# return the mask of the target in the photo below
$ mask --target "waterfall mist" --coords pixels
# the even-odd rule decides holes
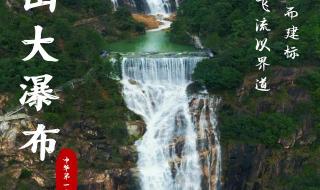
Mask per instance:
[[[215,126],[215,122],[211,117],[214,111],[210,109],[214,106],[213,99],[207,98],[198,99],[198,103],[194,104],[190,106],[196,97],[188,97],[186,90],[191,81],[191,75],[198,62],[204,59],[204,57],[191,56],[189,57],[128,57],[123,59],[122,66],[122,73],[123,95],[129,109],[140,115],[146,124],[147,128],[146,132],[142,138],[136,142],[138,153],[138,161],[137,165],[139,172],[141,190],[202,190],[204,178],[207,178],[207,189],[216,189],[211,187],[211,176],[203,177],[203,162],[209,164],[207,168],[209,173],[212,173],[211,169],[212,162],[218,163],[217,159],[221,159],[215,154],[220,152],[220,148],[215,147],[215,152],[203,158],[200,152],[209,146],[209,141],[206,145],[201,145],[197,142],[201,135],[206,133],[201,131],[213,132]],[[215,170],[214,174],[220,173],[220,166],[214,165]],[[206,104],[200,108],[199,105],[205,99]],[[217,186],[219,180],[214,180],[213,184]],[[218,134],[214,134],[215,137],[218,138]],[[211,158],[213,154],[215,158]],[[213,142],[213,144],[220,144]]]
[[[165,14],[170,13],[172,12],[171,7],[171,5],[170,0],[145,0],[149,8],[150,12],[150,14],[156,15],[157,14]]]

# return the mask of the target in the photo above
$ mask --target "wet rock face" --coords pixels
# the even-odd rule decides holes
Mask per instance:
[[[136,179],[133,173],[129,170],[115,169],[111,169],[113,170],[107,170],[102,173],[96,174],[90,174],[90,172],[87,172],[87,176],[91,176],[84,182],[88,185],[81,185],[77,188],[80,190],[132,190],[137,189],[138,184]]]
[[[255,146],[253,145],[228,145],[224,147],[224,153],[223,172],[224,180],[223,190],[249,190],[278,189],[284,189],[281,187],[279,187],[275,181],[279,180],[280,176],[290,176],[293,171],[297,171],[301,167],[304,159],[303,156],[296,156],[287,151],[275,151],[262,145]]]
[[[131,12],[138,13],[148,13],[149,11],[149,9],[147,4],[145,0],[117,0],[118,6],[121,7],[125,7],[129,8]]]
[[[0,122],[0,149],[3,154],[12,154],[15,152],[15,148],[17,148],[16,141],[17,137],[23,129],[24,130],[35,130],[33,123],[30,119],[22,119],[24,120],[20,120],[4,121]]]
[[[300,117],[302,122],[299,124],[298,129],[291,134],[284,138],[277,139],[273,147],[259,144],[253,142],[249,145],[242,142],[237,141],[237,139],[225,139],[222,149],[223,153],[223,190],[257,190],[270,189],[279,190],[288,189],[284,186],[280,187],[280,185],[286,185],[280,180],[298,175],[303,169],[303,164],[307,163],[310,156],[307,151],[317,138],[312,129],[314,126],[311,116],[307,113],[301,113]],[[270,83],[271,91],[269,95],[259,97],[254,99],[255,103],[251,107],[244,101],[243,97],[247,98],[250,97],[250,86],[254,86],[254,78],[250,75],[246,76],[243,85],[238,91],[238,98],[234,98],[239,102],[233,108],[239,112],[247,107],[252,108],[249,113],[258,115],[264,113],[268,114],[273,112],[282,113],[290,113],[296,109],[299,104],[308,102],[311,97],[308,91],[296,84],[296,79],[311,69],[306,67],[292,68],[276,67],[272,70],[274,77],[270,78]],[[226,98],[224,104],[230,104]],[[282,98],[277,98],[281,92]]]
[[[143,23],[145,25],[146,29],[150,30],[151,29],[156,29],[160,26],[161,22],[158,20],[157,20],[156,16],[152,15],[140,14],[133,13],[135,14],[132,14],[133,19],[137,21],[138,22]]]
[[[135,7],[137,12],[144,13],[148,13],[150,11],[148,6],[145,0],[134,0],[136,7]]]
[[[3,112],[2,110],[3,110],[6,104],[9,100],[9,97],[5,95],[1,95],[0,93],[0,114],[4,113]]]
[[[215,112],[220,101],[218,98],[199,95],[201,96],[195,96],[191,101],[189,105],[192,118],[196,128],[198,138],[197,139],[197,149],[199,153],[200,163],[202,171],[202,177],[201,188],[204,190],[211,189],[215,189],[220,186],[220,158],[221,154],[220,149],[220,144],[219,140],[218,131],[216,127],[216,117]]]
[[[135,148],[128,146],[123,146],[118,149],[116,149],[109,144],[100,127],[96,127],[96,122],[92,119],[85,119],[81,121],[74,121],[65,125],[61,130],[61,135],[54,136],[49,136],[58,142],[56,146],[56,151],[50,155],[46,154],[46,158],[44,162],[40,162],[38,152],[34,154],[28,148],[24,150],[17,150],[30,139],[22,134],[22,131],[34,131],[38,122],[32,118],[8,121],[6,122],[1,122],[0,129],[0,179],[6,176],[8,182],[5,186],[11,185],[15,188],[19,183],[24,170],[31,174],[27,177],[28,183],[33,183],[35,187],[39,187],[49,189],[54,189],[54,183],[55,159],[58,152],[62,147],[68,147],[72,144],[73,149],[76,153],[78,158],[80,174],[79,175],[79,189],[109,190],[113,189],[117,190],[128,189],[134,182],[129,168],[134,167],[136,160]],[[118,150],[120,158],[126,163],[120,166],[115,164],[111,170],[100,171],[106,167],[106,163],[112,165],[113,163],[113,152]],[[50,128],[49,124],[47,127]]]
[[[192,96],[192,94],[197,94],[201,92],[201,91],[205,91],[205,87],[200,82],[194,81],[196,82],[192,82],[189,86],[188,84],[187,90],[187,94]]]
[[[34,131],[36,128],[36,122],[29,118],[27,119],[13,120],[0,122],[0,169],[0,175],[1,185],[9,189],[19,189],[18,183],[22,180],[27,181],[31,185],[28,187],[45,187],[46,184],[45,177],[47,174],[52,172],[52,170],[46,167],[38,168],[36,163],[40,163],[39,158],[39,154],[32,154],[29,147],[27,150],[19,150],[19,146],[20,147],[29,140],[29,139],[22,134],[22,131]],[[46,154],[46,158],[49,162],[54,158],[51,156]],[[6,179],[4,184],[4,179]]]
[[[275,189],[285,189],[285,187],[279,187],[279,180],[281,177],[295,175],[301,172],[303,163],[308,159],[308,155],[298,154],[293,146],[296,144],[299,146],[310,145],[316,140],[316,136],[310,132],[310,126],[306,125],[296,133],[286,139],[279,139],[280,148],[273,148],[262,145],[251,145],[238,143],[236,144],[225,144],[222,149],[223,149],[223,190],[252,190]]]
[[[255,147],[245,146],[236,146],[234,147],[225,147],[224,152],[224,163],[223,167],[224,179],[224,189],[229,190],[239,190],[246,189],[246,182],[250,177],[252,171],[255,164],[253,163],[254,157],[254,156],[258,154],[256,151]]]
[[[144,122],[140,120],[136,120],[138,121],[133,121],[127,122],[127,126],[128,134],[132,136],[139,137],[140,137],[144,134],[146,130],[146,126]]]

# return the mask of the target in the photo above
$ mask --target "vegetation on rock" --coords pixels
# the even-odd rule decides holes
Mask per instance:
[[[109,0],[67,0],[57,1],[57,6],[54,13],[50,13],[48,7],[36,8],[26,12],[23,8],[24,0],[8,0],[0,3],[0,94],[7,94],[11,99],[0,112],[4,114],[20,104],[17,100],[23,95],[19,85],[24,83],[23,76],[37,76],[49,73],[53,78],[50,82],[50,88],[62,87],[63,92],[59,92],[60,100],[52,102],[50,106],[46,107],[40,112],[35,112],[32,108],[28,109],[28,114],[32,117],[29,126],[33,126],[40,122],[45,124],[49,128],[58,128],[62,131],[56,136],[57,146],[54,154],[46,158],[45,162],[38,161],[39,154],[33,154],[28,150],[23,151],[16,155],[16,149],[12,150],[8,146],[6,151],[1,151],[0,155],[1,159],[0,164],[0,189],[10,187],[18,189],[42,189],[34,179],[41,178],[48,188],[54,186],[54,159],[62,147],[73,148],[79,157],[79,184],[90,183],[95,183],[95,181],[88,182],[87,179],[104,172],[109,169],[119,169],[133,167],[135,162],[134,153],[125,153],[121,150],[133,144],[133,139],[127,134],[126,121],[131,119],[138,119],[126,107],[120,93],[121,87],[118,81],[111,79],[113,70],[110,62],[99,56],[109,41],[136,35],[144,32],[144,26],[133,20],[129,11],[124,8],[113,11],[112,5]],[[32,47],[24,46],[20,41],[34,38],[34,29],[35,25],[41,25],[43,29],[42,38],[51,37],[55,39],[53,43],[42,46],[51,55],[59,59],[56,63],[45,61],[38,55],[26,63],[21,60],[30,53]],[[27,140],[20,130],[29,130],[18,122],[13,126],[18,127],[16,148]],[[74,79],[80,81],[70,85],[64,85]],[[19,178],[11,173],[21,173]]]
[[[272,13],[265,13],[261,7],[261,3],[249,0],[242,1],[210,0],[185,0],[179,8],[176,21],[172,24],[171,39],[180,43],[190,43],[190,34],[199,35],[205,46],[215,52],[215,58],[200,62],[194,73],[193,78],[206,86],[208,90],[214,94],[219,94],[223,100],[218,115],[222,141],[224,145],[225,155],[232,155],[224,158],[225,188],[240,187],[248,189],[317,189],[319,185],[319,158],[313,156],[319,152],[320,145],[319,120],[320,95],[319,91],[320,33],[320,4],[318,0],[305,1],[301,0],[289,1],[268,1]],[[255,38],[259,38],[268,37],[268,46],[272,49],[270,53],[264,54],[269,57],[267,62],[271,65],[264,74],[268,77],[271,91],[267,93],[258,92],[254,90],[256,80],[262,73],[257,72],[257,57],[264,55],[255,50]],[[260,34],[255,32],[255,19],[267,18],[271,30],[270,34]],[[285,59],[283,52],[287,44],[298,46],[300,57],[294,61]],[[286,28],[293,26],[299,27],[298,33],[301,40],[288,42],[284,39]],[[284,15],[287,7],[295,7],[300,16],[292,21]],[[260,158],[260,160],[251,160],[250,164],[237,160],[237,156],[248,156],[255,153],[255,159]],[[264,158],[264,153],[257,151],[253,151],[252,146],[259,150],[262,145],[266,150],[273,153]],[[231,147],[242,146],[249,151],[240,153]],[[263,171],[255,170],[250,171],[250,167],[255,168],[258,161]],[[241,178],[246,175],[251,176],[246,179]],[[276,178],[271,175],[277,171]],[[282,170],[282,164],[288,168]],[[237,169],[231,166],[237,165]],[[297,163],[301,163],[298,167]]]

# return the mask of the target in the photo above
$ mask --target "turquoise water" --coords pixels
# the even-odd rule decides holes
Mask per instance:
[[[195,50],[193,46],[189,46],[177,44],[170,42],[167,32],[163,31],[158,31],[154,32],[148,32],[144,35],[139,36],[134,38],[124,40],[113,43],[111,43],[107,45],[107,49],[114,52],[176,52],[193,51]]]

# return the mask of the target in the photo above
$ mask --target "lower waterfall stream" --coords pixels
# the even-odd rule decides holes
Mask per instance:
[[[198,62],[206,58],[202,56],[182,56],[177,54],[173,56],[124,56],[122,63],[122,75],[123,95],[128,108],[142,117],[147,127],[146,131],[142,138],[136,142],[138,154],[138,161],[137,165],[139,172],[140,184],[141,190],[210,190],[219,189],[220,185],[221,163],[221,152],[218,132],[216,128],[216,119],[215,112],[219,99],[214,97],[210,97],[206,92],[190,95],[187,94],[187,88],[191,82],[191,75]]]

